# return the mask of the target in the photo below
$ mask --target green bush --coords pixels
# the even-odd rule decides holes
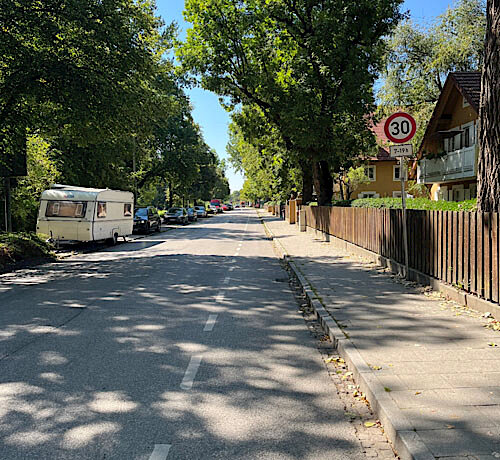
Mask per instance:
[[[17,233],[0,233],[0,269],[9,264],[23,260],[30,259],[55,259],[54,253],[52,252],[53,246],[43,240],[41,236],[32,232],[21,232]]]
[[[473,199],[461,202],[443,201],[436,201],[425,198],[410,198],[406,200],[407,209],[446,211],[463,211],[472,212],[477,210],[477,200]],[[376,208],[401,209],[402,205],[401,198],[365,198],[353,200],[350,204],[351,207]]]

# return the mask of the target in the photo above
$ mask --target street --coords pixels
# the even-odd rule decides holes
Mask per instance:
[[[365,458],[312,338],[297,307],[283,271],[254,210],[235,211],[167,232],[153,235],[98,252],[79,255],[59,262],[0,276],[0,459],[7,459],[312,459],[356,459]]]

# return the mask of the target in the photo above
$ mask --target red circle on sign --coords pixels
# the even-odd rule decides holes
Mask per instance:
[[[415,119],[410,115],[406,113],[402,112],[397,112],[389,117],[386,121],[384,125],[384,132],[387,138],[391,141],[395,143],[403,143],[407,142],[415,136],[417,126]],[[407,133],[403,126],[405,122],[409,124]]]

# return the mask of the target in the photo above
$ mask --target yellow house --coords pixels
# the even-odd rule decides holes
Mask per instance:
[[[371,128],[374,133],[378,144],[378,152],[376,156],[368,158],[365,165],[365,173],[371,183],[360,186],[353,191],[351,198],[368,198],[401,197],[401,183],[400,178],[401,171],[398,160],[391,157],[387,148],[389,141],[385,135],[383,127],[386,120],[382,120]]]
[[[434,200],[461,201],[477,197],[477,160],[478,156],[477,127],[481,81],[481,72],[454,72],[449,74],[426,130],[418,154],[417,181],[430,186],[430,197]]]

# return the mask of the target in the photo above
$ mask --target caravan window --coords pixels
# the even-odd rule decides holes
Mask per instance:
[[[60,217],[81,218],[85,216],[87,202],[65,201],[48,201],[46,210],[45,215],[47,217]]]
[[[130,203],[125,203],[124,206],[124,216],[127,217],[132,216],[132,204]]]
[[[97,217],[100,218],[105,218],[107,213],[106,212],[106,202],[98,202],[97,205]]]

